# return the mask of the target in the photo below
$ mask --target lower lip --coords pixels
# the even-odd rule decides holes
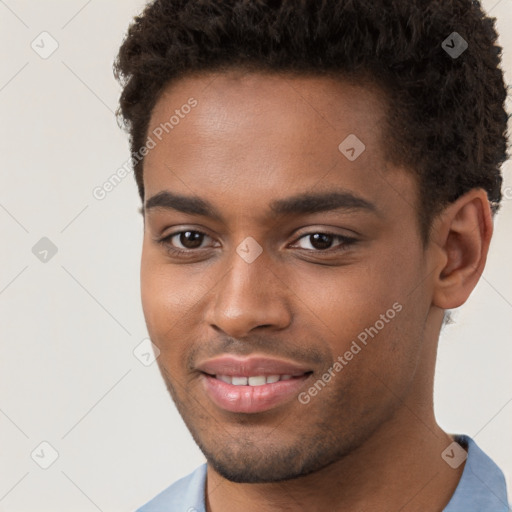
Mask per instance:
[[[309,374],[283,381],[257,386],[253,386],[245,385],[237,386],[227,383],[209,375],[203,373],[203,380],[206,392],[215,405],[227,411],[237,413],[256,413],[265,411],[276,407],[288,401],[298,395],[300,389],[308,378]]]

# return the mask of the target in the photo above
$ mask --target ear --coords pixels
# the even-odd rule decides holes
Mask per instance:
[[[434,221],[430,243],[434,248],[436,268],[433,278],[433,305],[443,309],[454,309],[465,303],[476,285],[484,269],[486,261],[493,230],[493,226],[491,210],[486,192],[482,189],[472,189],[445,208]]]

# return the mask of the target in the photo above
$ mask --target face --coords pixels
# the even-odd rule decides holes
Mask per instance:
[[[411,395],[420,393],[419,376],[423,337],[431,300],[427,279],[427,263],[417,221],[418,195],[414,176],[385,162],[384,107],[378,89],[354,85],[330,79],[226,72],[182,79],[167,89],[154,108],[148,133],[156,143],[144,160],[145,224],[141,272],[143,309],[150,337],[160,351],[158,366],[181,415],[212,467],[224,477],[236,482],[271,482],[297,477],[325,468],[359,447],[400,411]]]

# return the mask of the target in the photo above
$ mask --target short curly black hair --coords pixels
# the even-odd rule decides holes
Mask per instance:
[[[114,64],[114,74],[123,87],[117,115],[130,134],[132,155],[145,145],[151,113],[163,89],[171,82],[192,74],[242,69],[280,74],[288,72],[301,75],[333,75],[341,79],[368,78],[384,92],[389,107],[387,116],[387,157],[390,162],[405,166],[418,176],[420,191],[419,217],[424,240],[427,240],[432,219],[445,206],[472,188],[486,189],[493,213],[497,211],[501,198],[501,166],[507,158],[507,114],[504,106],[507,93],[500,64],[502,48],[498,46],[494,19],[486,15],[477,0],[153,0],[131,24]],[[139,193],[144,202],[143,159],[132,160]],[[460,56],[449,51],[450,47],[464,49],[464,41],[468,47]]]

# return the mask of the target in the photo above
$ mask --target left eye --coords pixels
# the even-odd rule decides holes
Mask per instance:
[[[308,250],[325,251],[331,249],[332,244],[335,239],[339,240],[342,242],[337,246],[342,248],[350,245],[355,242],[355,239],[335,234],[318,232],[316,233],[309,233],[302,236],[297,240],[299,241],[304,240],[308,241],[310,247],[300,247]]]

